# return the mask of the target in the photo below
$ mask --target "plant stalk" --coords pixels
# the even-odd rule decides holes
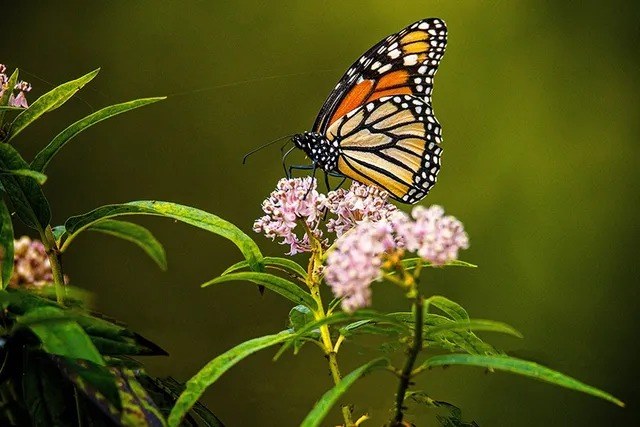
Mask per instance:
[[[418,355],[423,347],[423,323],[424,301],[423,297],[418,294],[415,299],[413,306],[415,323],[413,341],[406,361],[403,369],[400,375],[400,380],[396,396],[396,403],[395,414],[392,425],[401,427],[404,414],[404,402],[407,390],[411,384],[412,372]]]
[[[64,276],[62,268],[61,258],[61,254],[58,249],[51,227],[47,226],[44,233],[43,240],[52,271],[56,295],[57,304],[64,305],[65,289]]]
[[[310,236],[310,241],[312,248],[311,256],[309,262],[307,274],[307,285],[313,298],[317,304],[317,308],[314,313],[314,317],[318,320],[327,317],[320,293],[320,280],[319,268],[322,264],[323,250],[320,243],[313,236],[310,229],[304,224],[307,231],[307,235]],[[319,327],[320,335],[322,343],[327,359],[329,363],[329,367],[334,384],[339,384],[342,379],[337,359],[337,355],[330,334],[329,326],[325,324]],[[355,426],[352,416],[350,405],[343,405],[341,409],[343,417],[345,423],[345,427],[351,427]]]

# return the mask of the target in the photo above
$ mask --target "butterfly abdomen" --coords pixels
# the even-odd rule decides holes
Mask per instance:
[[[313,132],[306,132],[292,136],[293,142],[296,147],[303,150],[316,166],[327,172],[336,171],[339,152],[339,145],[337,140],[330,141],[323,135]]]

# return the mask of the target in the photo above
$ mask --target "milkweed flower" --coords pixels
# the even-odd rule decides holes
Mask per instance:
[[[388,193],[375,186],[362,184],[354,181],[349,190],[339,189],[328,193],[323,205],[330,212],[334,214],[337,218],[330,218],[327,222],[327,230],[335,233],[339,237],[360,222],[367,221],[376,222],[383,219],[387,219],[394,213],[398,211],[396,206],[388,202]]]
[[[17,95],[12,94],[9,100],[9,105],[15,107],[24,108],[28,108],[28,103],[25,94],[31,91],[31,85],[25,81],[21,81],[15,85],[14,90],[18,91]]]
[[[362,222],[351,231],[343,235],[336,241],[334,249],[329,252],[324,273],[326,282],[332,289],[334,296],[343,299],[341,304],[344,311],[350,312],[371,305],[371,291],[370,286],[372,282],[381,278],[382,254],[393,250],[396,245],[391,224],[385,220],[377,222]]]
[[[43,243],[38,240],[33,240],[26,236],[22,236],[20,239],[14,240],[14,267],[12,276],[9,282],[9,286],[16,288],[21,287],[33,287],[40,288],[53,282],[53,276],[49,260]]]
[[[377,222],[362,222],[336,240],[334,247],[327,257],[325,271],[325,280],[337,298],[343,298],[342,309],[348,312],[371,305],[371,283],[381,278],[383,274],[382,268],[384,256],[398,250],[414,252],[425,261],[435,265],[442,265],[457,259],[459,250],[468,248],[470,242],[461,222],[452,216],[444,216],[444,210],[439,206],[435,205],[429,208],[418,206],[414,207],[410,216],[400,211],[392,212]]]
[[[253,227],[254,231],[261,233],[273,240],[282,237],[281,244],[286,244],[290,246],[290,255],[302,252],[308,252],[312,249],[306,230],[301,234],[296,234],[296,228],[302,221],[317,240],[321,240],[323,233],[318,227],[324,212],[321,208],[321,204],[325,197],[317,192],[315,179],[308,177],[306,178],[282,179],[278,182],[277,187],[262,204],[262,208],[266,215],[255,221]]]
[[[459,250],[469,248],[469,240],[462,223],[453,216],[445,216],[443,207],[434,205],[428,208],[421,206],[414,207],[411,214],[414,221],[407,221],[397,224],[396,231],[406,250],[417,253],[422,259],[435,265],[442,265],[457,259]]]
[[[11,94],[8,101],[8,106],[23,108],[28,108],[28,103],[25,94],[31,91],[31,85],[23,80],[19,82],[12,88],[8,88],[9,78],[5,73],[7,68],[4,64],[0,64],[0,98],[4,95],[5,91],[10,90]],[[14,95],[13,91],[17,91],[18,93]]]

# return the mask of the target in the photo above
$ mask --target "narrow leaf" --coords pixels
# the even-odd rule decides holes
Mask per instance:
[[[17,108],[15,107],[8,107],[8,105],[10,98],[13,93],[15,86],[17,83],[19,72],[20,71],[16,68],[9,78],[6,84],[6,89],[3,93],[1,98],[0,96],[0,106],[5,108]]]
[[[70,81],[55,88],[38,98],[28,108],[18,115],[12,123],[9,132],[8,140],[12,139],[16,136],[30,124],[44,114],[57,108],[63,104],[75,94],[80,89],[87,83],[93,79],[98,74],[99,68],[75,80]]]
[[[43,172],[49,163],[62,147],[78,134],[91,126],[109,118],[133,109],[156,102],[166,97],[154,97],[134,100],[106,107],[83,118],[70,125],[60,133],[41,151],[36,156],[31,164],[31,168],[37,171]]]
[[[591,386],[585,384],[575,379],[556,371],[533,362],[527,361],[506,356],[490,356],[455,354],[449,355],[441,355],[432,357],[422,364],[425,367],[430,367],[454,365],[465,365],[500,370],[525,376],[595,396],[611,402],[621,407],[625,407],[624,403],[610,394]]]
[[[477,265],[472,264],[464,261],[458,260],[454,260],[442,265],[435,265],[421,259],[421,258],[416,257],[412,258],[405,259],[401,261],[403,267],[407,270],[415,269],[419,262],[423,267],[433,267],[437,268],[453,266],[456,267],[460,267],[477,268]]]
[[[182,419],[185,415],[198,400],[206,389],[216,381],[223,374],[234,365],[248,356],[260,350],[280,343],[289,338],[290,332],[283,331],[278,334],[270,335],[250,340],[238,345],[213,359],[186,383],[186,387],[184,392],[180,396],[173,407],[167,420],[170,427],[178,427]]]
[[[254,271],[262,271],[262,261],[263,257],[256,243],[248,236],[233,224],[207,212],[194,208],[169,202],[157,201],[136,201],[127,203],[103,206],[86,214],[72,217],[66,221],[65,226],[69,236],[63,246],[62,251],[78,233],[99,221],[109,218],[123,215],[144,214],[160,216],[172,218],[219,235],[230,240],[239,248]]]
[[[288,280],[268,273],[248,272],[240,272],[238,273],[231,273],[224,276],[220,276],[201,285],[203,287],[234,281],[249,281],[263,286],[281,295],[297,304],[303,304],[314,311],[317,307],[316,303],[309,293],[303,290],[299,286]]]
[[[374,321],[387,324],[394,326],[400,331],[404,333],[411,333],[411,329],[405,324],[390,316],[370,310],[359,310],[353,313],[338,312],[306,324],[296,331],[284,345],[282,351],[278,354],[281,354],[292,345],[296,343],[299,339],[306,336],[323,325],[329,325],[360,320]]]
[[[264,257],[263,260],[264,267],[270,267],[276,269],[283,269],[298,276],[303,279],[306,279],[307,273],[303,267],[294,261],[286,258],[276,257]],[[250,267],[248,261],[244,260],[234,264],[225,270],[221,275],[225,275],[230,273]]]
[[[10,170],[0,169],[0,174],[7,174],[27,177],[32,179],[42,186],[46,181],[48,177],[44,174],[30,169],[24,169]]]
[[[13,273],[14,261],[14,235],[12,221],[9,211],[4,201],[0,199],[0,245],[2,252],[1,256],[2,260],[1,265],[1,284],[0,288],[5,289],[8,285]]]
[[[5,114],[7,110],[16,110],[14,109],[22,110],[22,108],[12,107],[8,106],[8,104],[14,88],[17,82],[19,72],[17,68],[16,68],[9,78],[7,82],[7,88],[4,92],[0,98],[0,126],[2,126],[4,119]]]
[[[17,318],[18,324],[23,324],[30,329],[40,340],[45,351],[49,353],[76,359],[84,359],[100,365],[105,365],[104,360],[84,330],[62,310],[55,307],[39,307],[30,310],[24,315]]]
[[[505,323],[496,321],[480,319],[471,319],[468,321],[456,321],[433,327],[428,329],[429,334],[435,335],[443,331],[481,331],[505,333],[519,338],[523,338],[522,334],[517,330],[511,326]]]
[[[26,225],[37,230],[41,231],[49,224],[51,217],[49,205],[44,195],[40,186],[33,179],[22,176],[16,176],[8,174],[0,174],[0,181],[5,189],[18,216]],[[29,169],[28,165],[16,150],[10,144],[0,143],[0,169],[9,170],[14,170]]]
[[[425,307],[434,306],[446,314],[452,319],[458,321],[468,321],[469,319],[468,314],[464,308],[458,304],[442,296],[436,296],[438,295],[427,298],[425,301]]]
[[[300,425],[302,427],[315,427],[320,426],[330,410],[340,398],[350,387],[358,379],[376,369],[384,368],[388,365],[388,361],[382,357],[371,361],[366,364],[361,366],[342,378],[342,380],[331,389],[324,394],[305,418]]]
[[[145,251],[162,270],[167,270],[167,264],[166,255],[162,245],[153,235],[148,229],[139,225],[130,222],[106,219],[93,224],[86,229],[92,231],[96,231],[114,236],[131,242],[137,245]]]

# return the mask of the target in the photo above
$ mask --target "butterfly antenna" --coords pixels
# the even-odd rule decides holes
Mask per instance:
[[[261,150],[284,139],[293,137],[294,135],[292,134],[281,137],[269,142],[262,145],[250,151],[246,154],[244,156],[241,164],[245,164],[248,157]]]

